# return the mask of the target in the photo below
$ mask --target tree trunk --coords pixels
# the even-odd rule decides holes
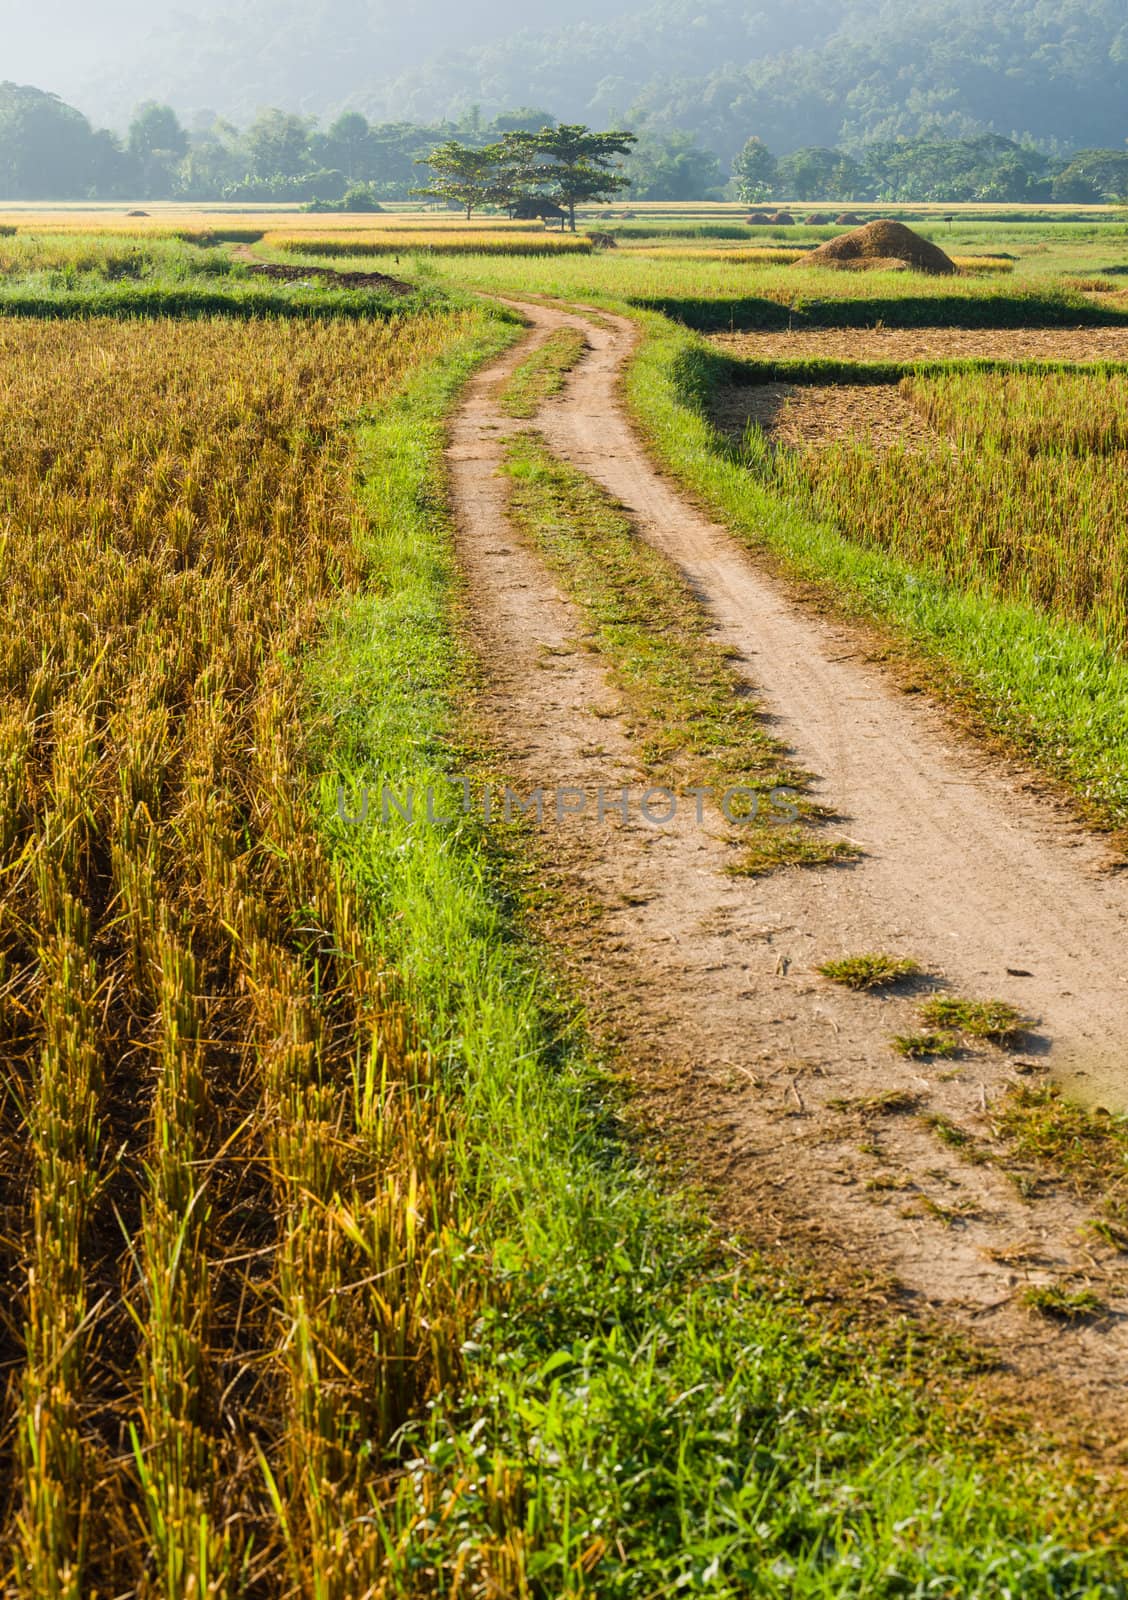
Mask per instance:
[[[575,216],[575,201],[574,197],[569,197],[569,218],[570,228],[573,233],[576,231]]]

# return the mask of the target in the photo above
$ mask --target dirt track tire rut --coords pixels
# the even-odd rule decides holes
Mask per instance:
[[[917,1310],[954,1319],[997,1346],[1024,1394],[1044,1383],[1070,1392],[1079,1410],[1122,1415],[1128,1360],[1128,1288],[1122,1259],[1084,1232],[1093,1208],[1058,1187],[1028,1202],[998,1166],[971,1163],[936,1138],[922,1115],[945,1117],[990,1146],[990,1110],[1015,1077],[1013,1058],[989,1047],[962,1063],[915,1065],[892,1054],[890,1035],[913,1030],[916,1001],[846,994],[813,972],[826,958],[878,948],[915,956],[959,994],[1007,998],[1037,1018],[1044,1060],[1076,1083],[1128,1087],[1128,883],[1105,872],[1104,848],[987,755],[970,747],[923,696],[906,697],[863,660],[866,642],[847,627],[798,607],[735,540],[686,501],[656,470],[623,413],[617,383],[638,335],[629,320],[521,303],[533,329],[526,344],[477,376],[452,427],[448,468],[483,688],[478,710],[518,787],[641,784],[645,780],[616,692],[584,638],[583,623],[539,558],[507,524],[505,480],[498,472],[506,438],[521,427],[498,408],[497,388],[528,348],[561,326],[581,327],[591,347],[562,394],[534,422],[556,452],[589,474],[628,509],[636,530],[682,569],[773,723],[867,854],[856,868],[790,870],[754,881],[725,875],[735,845],[718,817],[700,828],[576,818],[538,833],[534,847],[565,904],[597,908],[559,935],[598,1022],[649,1086],[651,1106],[724,1189],[730,1209],[756,1240],[894,1281]],[[1110,1313],[1091,1325],[1055,1327],[1023,1307],[1023,1289],[1048,1282],[1092,1285]],[[846,1109],[900,1090],[914,1111],[888,1115]]]

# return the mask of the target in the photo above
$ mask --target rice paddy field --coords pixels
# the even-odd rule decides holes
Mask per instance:
[[[968,1343],[827,1304],[817,1284],[731,1239],[632,1126],[577,994],[538,941],[519,840],[462,815],[445,830],[350,825],[362,784],[434,785],[455,817],[459,763],[490,765],[467,714],[473,691],[443,461],[447,422],[471,374],[521,333],[499,294],[556,297],[633,317],[640,333],[625,398],[657,461],[755,552],[850,616],[889,630],[1103,829],[1128,826],[1128,223],[1108,209],[1028,220],[949,207],[918,225],[958,259],[956,278],[803,269],[802,254],[835,230],[746,228],[734,208],[639,208],[584,220],[617,236],[612,248],[502,220],[406,211],[369,219],[253,213],[10,211],[0,221],[0,1587],[12,1600],[608,1596],[1125,1595],[1123,1472],[995,1408]],[[716,403],[772,384],[884,393],[918,420],[912,444],[870,437],[863,414],[813,439],[781,436],[768,411],[717,427]],[[576,336],[552,346],[550,394],[584,350]],[[330,270],[292,283],[253,275],[268,261]],[[352,270],[402,279],[404,293],[335,282]]]
[[[815,515],[834,516],[850,539],[895,551],[914,564],[936,567],[951,582],[1021,599],[1050,615],[1062,615],[1091,628],[1118,651],[1127,643],[1125,528],[1128,524],[1128,432],[1128,371],[1098,374],[969,374],[903,380],[898,390],[926,425],[933,447],[873,451],[864,436],[775,461],[784,492],[808,494]]]
[[[351,438],[409,371],[467,333],[467,316],[366,323],[267,324],[17,320],[2,325],[0,472],[6,607],[2,687],[5,1218],[6,1358],[19,1372],[7,1386],[3,1470],[22,1507],[7,1544],[27,1594],[121,1593],[145,1571],[162,1594],[226,1592],[282,1539],[270,1492],[284,1499],[291,1536],[341,1567],[323,1498],[332,1481],[338,1528],[349,1489],[330,1462],[387,1439],[405,1419],[445,1336],[418,1326],[427,1294],[409,1257],[426,1258],[436,1121],[423,1108],[429,1068],[396,991],[364,945],[354,893],[332,869],[304,793],[300,685],[288,664],[313,642],[335,597],[357,580]]]

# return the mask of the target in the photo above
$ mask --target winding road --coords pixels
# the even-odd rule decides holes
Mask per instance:
[[[483,688],[477,708],[516,783],[633,784],[645,779],[628,719],[568,597],[506,519],[506,481],[498,471],[506,438],[521,427],[499,408],[498,387],[532,348],[562,326],[581,328],[589,347],[560,396],[546,403],[531,426],[626,509],[635,530],[681,570],[770,723],[865,854],[855,867],[793,869],[750,881],[726,873],[734,845],[719,816],[700,828],[577,817],[539,835],[538,853],[563,902],[595,908],[559,934],[597,1021],[650,1086],[651,1113],[695,1153],[756,1241],[802,1251],[870,1279],[877,1271],[920,1312],[956,1318],[993,1343],[1024,1386],[1069,1386],[1090,1411],[1121,1412],[1128,1365],[1128,1283],[1122,1257],[1085,1228],[1097,1205],[1049,1184],[1025,1198],[997,1155],[991,1112],[1010,1084],[1050,1071],[1089,1101],[1128,1105],[1128,878],[1110,870],[1105,848],[1030,781],[963,737],[927,695],[907,694],[874,662],[864,633],[806,607],[659,472],[628,421],[618,390],[638,334],[627,318],[519,302],[531,330],[522,345],[477,375],[451,428],[448,470]],[[813,969],[833,956],[883,949],[914,957],[953,994],[1009,1000],[1036,1022],[1019,1058],[987,1046],[958,1063],[913,1064],[892,1053],[890,1035],[913,1030],[919,997],[858,995],[829,986]],[[1024,1307],[1023,1290],[1046,1283],[1097,1288],[1110,1314],[1083,1327],[1050,1325]],[[959,1128],[985,1160],[936,1138],[935,1118]]]

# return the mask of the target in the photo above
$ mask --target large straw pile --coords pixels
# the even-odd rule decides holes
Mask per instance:
[[[802,265],[878,270],[896,265],[931,274],[953,274],[959,269],[942,249],[895,220],[877,220],[828,241],[802,258]]]

